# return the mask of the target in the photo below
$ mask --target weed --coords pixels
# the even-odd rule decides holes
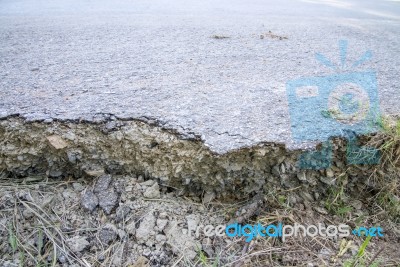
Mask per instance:
[[[11,224],[10,224],[8,228],[9,238],[9,243],[12,249],[12,251],[14,254],[17,250],[17,240],[16,236],[13,231]]]
[[[218,256],[214,259],[206,257],[208,256],[199,248],[197,248],[197,252],[198,256],[197,257],[197,261],[194,263],[187,259],[185,259],[186,265],[187,266],[194,266],[211,267],[215,267],[219,266],[219,256],[217,255]]]
[[[366,248],[370,242],[370,241],[372,237],[370,234],[368,237],[367,235],[367,237],[362,244],[357,254],[357,257],[361,257],[364,256]]]
[[[365,256],[366,256],[366,249],[369,244],[372,237],[373,236],[367,236],[359,248],[357,253],[354,257],[353,259],[350,259],[345,262],[343,266],[346,267],[357,267],[355,266],[361,267],[365,267],[369,266],[370,267],[375,266],[379,266],[379,265],[378,261],[374,261],[375,257],[372,258],[372,262],[368,262]],[[378,255],[377,253],[376,256]]]
[[[199,253],[198,257],[201,265],[204,266],[208,266],[208,259],[204,252],[200,249],[198,249],[198,255]]]
[[[345,193],[345,178],[346,176],[347,175],[343,174],[338,177],[337,181],[337,185],[332,185],[328,190],[328,197],[326,201],[325,202],[325,206],[327,210],[341,217],[343,217],[347,214],[352,211],[352,207],[351,206],[347,204],[347,197]]]

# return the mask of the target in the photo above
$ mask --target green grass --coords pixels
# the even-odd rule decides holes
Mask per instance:
[[[346,261],[343,266],[346,267],[377,267],[379,266],[379,262],[373,259],[371,263],[366,257],[366,251],[367,247],[369,244],[372,237],[373,236],[367,236],[359,248],[357,253],[353,258]]]
[[[8,238],[9,242],[9,243],[12,249],[12,251],[14,254],[17,250],[17,240],[16,236],[13,231],[11,224],[10,224],[8,228],[9,240]]]
[[[333,185],[328,188],[328,196],[326,200],[325,201],[325,206],[328,211],[332,213],[341,217],[344,217],[354,209],[351,206],[347,204],[347,197],[345,193],[345,181],[344,183],[345,175],[343,174],[338,177],[336,185]]]
[[[197,251],[198,255],[197,264],[196,262],[195,266],[210,267],[215,267],[219,266],[219,258],[212,259],[208,258],[206,254],[200,249],[198,247]]]

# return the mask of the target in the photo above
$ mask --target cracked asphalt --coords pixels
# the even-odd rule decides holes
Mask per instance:
[[[246,1],[141,0],[133,1],[83,1],[1,0],[0,5],[0,118],[18,114],[28,120],[78,120],[97,121],[104,114],[111,114],[120,119],[156,120],[162,125],[186,135],[198,135],[214,152],[222,153],[263,142],[285,143],[289,147],[296,147],[291,136],[291,125],[286,85],[289,81],[301,78],[329,75],[343,71],[358,72],[371,69],[376,72],[381,113],[398,115],[400,107],[399,77],[400,67],[400,1],[343,1],[339,0],[269,1],[254,0]],[[321,53],[334,64],[340,65],[339,40],[348,40],[347,66],[351,66],[369,49],[372,53],[372,58],[356,68],[347,67],[343,70],[332,70],[315,59],[315,53]],[[319,117],[308,116],[305,109],[304,119],[318,122]],[[324,109],[326,102],[322,101],[315,109]],[[296,127],[302,127],[301,121]]]

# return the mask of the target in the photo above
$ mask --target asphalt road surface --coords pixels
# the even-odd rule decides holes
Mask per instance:
[[[300,111],[300,121],[291,119],[287,85],[294,80],[311,77],[340,77],[344,73],[358,73],[372,70],[377,80],[369,80],[368,90],[378,90],[380,111],[386,114],[400,114],[400,1],[288,0],[261,1],[161,0],[76,1],[0,0],[0,117],[18,114],[28,120],[98,120],[104,114],[111,114],[122,119],[138,118],[156,120],[165,127],[174,129],[184,134],[200,136],[213,151],[221,153],[262,142],[278,142],[296,147],[292,134],[293,129],[315,125],[315,130],[322,126],[327,117],[317,115],[327,110],[327,100],[322,92],[312,95],[320,100]],[[339,48],[340,39],[348,42],[344,55]],[[371,51],[363,62],[359,62],[366,51]],[[324,56],[317,60],[316,52]]]

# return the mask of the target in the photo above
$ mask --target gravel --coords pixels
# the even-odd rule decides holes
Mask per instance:
[[[202,225],[226,225],[232,220],[250,223],[259,215],[269,216],[269,209],[275,217],[276,213],[272,209],[276,195],[268,195],[266,190],[264,197],[257,195],[240,205],[226,203],[204,205],[203,201],[195,197],[181,196],[179,191],[167,190],[154,179],[143,181],[143,177],[110,175],[104,175],[93,181],[82,179],[69,183],[59,181],[59,185],[55,186],[53,184],[19,188],[11,190],[0,190],[0,208],[1,216],[0,225],[7,225],[9,221],[15,221],[18,225],[17,232],[20,239],[33,246],[43,243],[44,247],[52,251],[52,240],[45,234],[52,232],[55,237],[62,233],[65,244],[60,243],[57,252],[57,260],[63,267],[84,266],[80,259],[95,259],[103,266],[137,266],[146,267],[150,266],[165,267],[175,265],[178,261],[178,266],[197,262],[200,249],[210,260],[218,258],[221,265],[230,266],[230,262],[237,260],[245,244],[240,238],[232,239],[224,237],[206,236],[201,231],[198,237],[188,231]],[[316,194],[303,191],[291,190],[285,198],[288,205],[302,216],[293,219],[322,220],[319,216],[331,216],[322,204],[313,199]],[[4,258],[1,266],[18,266],[20,257],[14,256],[9,246],[1,246],[0,251]],[[118,194],[118,201],[114,202],[108,214],[96,201],[106,192]],[[285,256],[279,259],[286,265],[296,265],[301,257],[306,257],[304,253],[300,256]],[[159,198],[150,199],[141,194],[150,188],[158,188]],[[362,201],[352,200],[350,204],[361,214],[365,208]],[[18,201],[32,204],[31,208],[42,207],[37,213],[25,208],[19,208]],[[0,228],[0,241],[4,244],[8,244],[8,230],[4,231]],[[51,232],[43,232],[42,239],[38,239],[37,224]],[[32,260],[27,259],[23,266],[36,266]],[[337,251],[340,240],[336,240],[331,251]],[[324,198],[324,192],[318,192],[318,199]],[[253,243],[255,247],[264,243],[257,240]],[[77,196],[81,196],[81,205],[77,205]],[[305,172],[307,182],[311,176]],[[37,214],[41,214],[47,219],[41,219]],[[15,207],[22,212],[14,212]],[[329,225],[333,218],[329,217]],[[315,250],[316,256],[320,250]]]

